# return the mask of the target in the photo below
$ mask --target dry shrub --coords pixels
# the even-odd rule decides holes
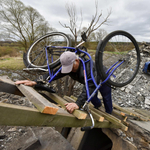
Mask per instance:
[[[7,55],[7,56],[14,57],[18,56],[18,52],[17,48],[13,47],[5,46],[0,46],[0,57],[3,57]]]

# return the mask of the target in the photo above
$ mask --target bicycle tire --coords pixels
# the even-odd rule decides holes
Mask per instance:
[[[69,37],[65,34],[61,32],[53,32],[45,35],[36,40],[30,47],[27,52],[26,57],[24,60],[26,61],[25,64],[27,68],[42,68],[47,69],[47,62],[46,57],[45,46],[50,46],[48,45],[55,46],[60,46],[60,47],[59,49],[53,49],[51,48],[47,50],[48,55],[49,65],[50,68],[54,68],[60,64],[60,62],[59,58],[62,53],[68,49],[62,49],[61,47],[66,47],[67,47],[71,46],[71,42]]]
[[[122,87],[130,83],[135,77],[138,72],[140,63],[140,54],[139,47],[135,39],[132,35],[127,32],[119,30],[117,31],[115,31],[109,34],[98,44],[95,57],[96,66],[98,74],[102,79],[103,81],[107,78],[108,74],[106,74],[106,68],[108,69],[116,62],[120,59],[120,62],[124,60],[124,61],[113,73],[107,81],[107,83],[113,86],[118,87]],[[113,68],[114,70],[114,67],[112,67],[111,72]]]

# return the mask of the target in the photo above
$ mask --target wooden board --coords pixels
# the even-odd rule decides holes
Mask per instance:
[[[26,107],[22,106],[13,105],[13,104],[0,103],[0,125],[15,126],[40,126],[49,127],[76,127],[91,126],[91,121],[90,119],[80,120],[78,119],[74,116],[64,111],[60,112],[58,112],[54,115],[44,114],[40,113],[37,109],[33,108]],[[95,127],[98,128],[120,128],[120,126],[119,125],[115,125],[109,122],[104,120],[103,122],[95,122]]]
[[[94,119],[95,119],[100,122],[103,122],[104,121],[104,117],[99,114],[95,113],[97,112],[91,111],[92,114]],[[68,101],[69,102],[74,102],[76,101],[72,98],[68,96],[64,96],[64,99]]]
[[[61,107],[65,108],[65,104],[69,102],[66,101],[62,98],[56,94],[55,93],[51,93],[44,91],[43,93],[47,95],[49,97],[54,101],[60,105]],[[83,111],[79,110],[75,110],[73,113],[73,115],[77,117],[79,119],[85,119],[87,117],[87,113]]]
[[[0,79],[0,92],[3,92],[17,95],[24,96],[18,89],[15,85],[13,81],[12,81],[6,76],[1,76]]]
[[[58,112],[58,107],[55,105],[51,103],[45,98],[35,90],[32,87],[26,86],[22,84],[18,85],[16,85],[19,90],[32,102],[41,113],[52,114],[56,114],[57,110]]]

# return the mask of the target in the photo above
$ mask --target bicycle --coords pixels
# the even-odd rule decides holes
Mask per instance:
[[[60,65],[59,56],[65,51],[72,51],[79,55],[79,59],[81,60],[85,73],[84,77],[87,94],[88,98],[82,108],[82,109],[87,111],[92,121],[92,126],[88,127],[83,127],[80,129],[85,130],[92,129],[94,126],[94,120],[92,116],[88,107],[88,103],[90,102],[92,98],[101,86],[102,84],[107,83],[112,86],[117,87],[122,87],[130,83],[135,77],[138,72],[139,67],[140,63],[140,53],[138,45],[136,41],[132,35],[124,31],[115,31],[107,35],[104,39],[99,41],[96,52],[95,57],[95,62],[97,71],[101,79],[98,85],[94,78],[92,68],[93,64],[92,59],[90,55],[87,51],[81,50],[80,47],[87,40],[86,33],[82,34],[82,41],[75,47],[71,47],[71,42],[68,36],[61,32],[53,32],[49,34],[45,35],[34,42],[29,49],[26,56],[26,62],[27,70],[35,70],[48,71],[50,78],[48,83],[51,83],[55,77],[61,70],[61,65],[57,71],[54,75],[52,70]],[[85,64],[90,60],[91,78],[87,79]],[[91,95],[89,94],[88,83],[91,79],[96,87],[94,91]],[[80,56],[82,54],[89,59],[84,62]],[[106,72],[106,68],[108,68]]]

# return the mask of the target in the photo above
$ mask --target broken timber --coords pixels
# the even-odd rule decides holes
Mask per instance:
[[[64,104],[68,102],[74,101],[75,100],[71,98],[66,96],[62,98],[57,95],[53,93],[50,93],[43,91],[44,95],[45,94],[54,101],[61,106],[61,108],[54,104],[50,102],[44,97],[32,88],[27,86],[22,85],[16,86],[11,80],[4,78],[0,78],[0,92],[6,92],[23,96],[23,95],[27,97],[36,107],[37,108],[32,108],[8,104],[0,102],[0,125],[24,126],[53,126],[58,127],[56,126],[63,127],[76,127],[91,126],[91,121],[85,112],[80,110],[76,110],[72,113],[74,114],[70,114],[63,108],[65,108]],[[143,114],[139,113],[141,115],[137,115],[137,110],[136,109],[136,113],[132,111],[126,109],[126,110],[114,104],[114,109],[112,115],[105,113],[104,108],[101,107],[100,110],[94,109],[92,105],[90,105],[91,113],[92,113],[95,120],[95,127],[100,128],[119,128],[123,130],[127,131],[128,127],[128,122],[126,122],[127,118],[129,115],[135,117],[135,116],[139,118],[150,118],[150,117],[147,113],[143,112]]]

